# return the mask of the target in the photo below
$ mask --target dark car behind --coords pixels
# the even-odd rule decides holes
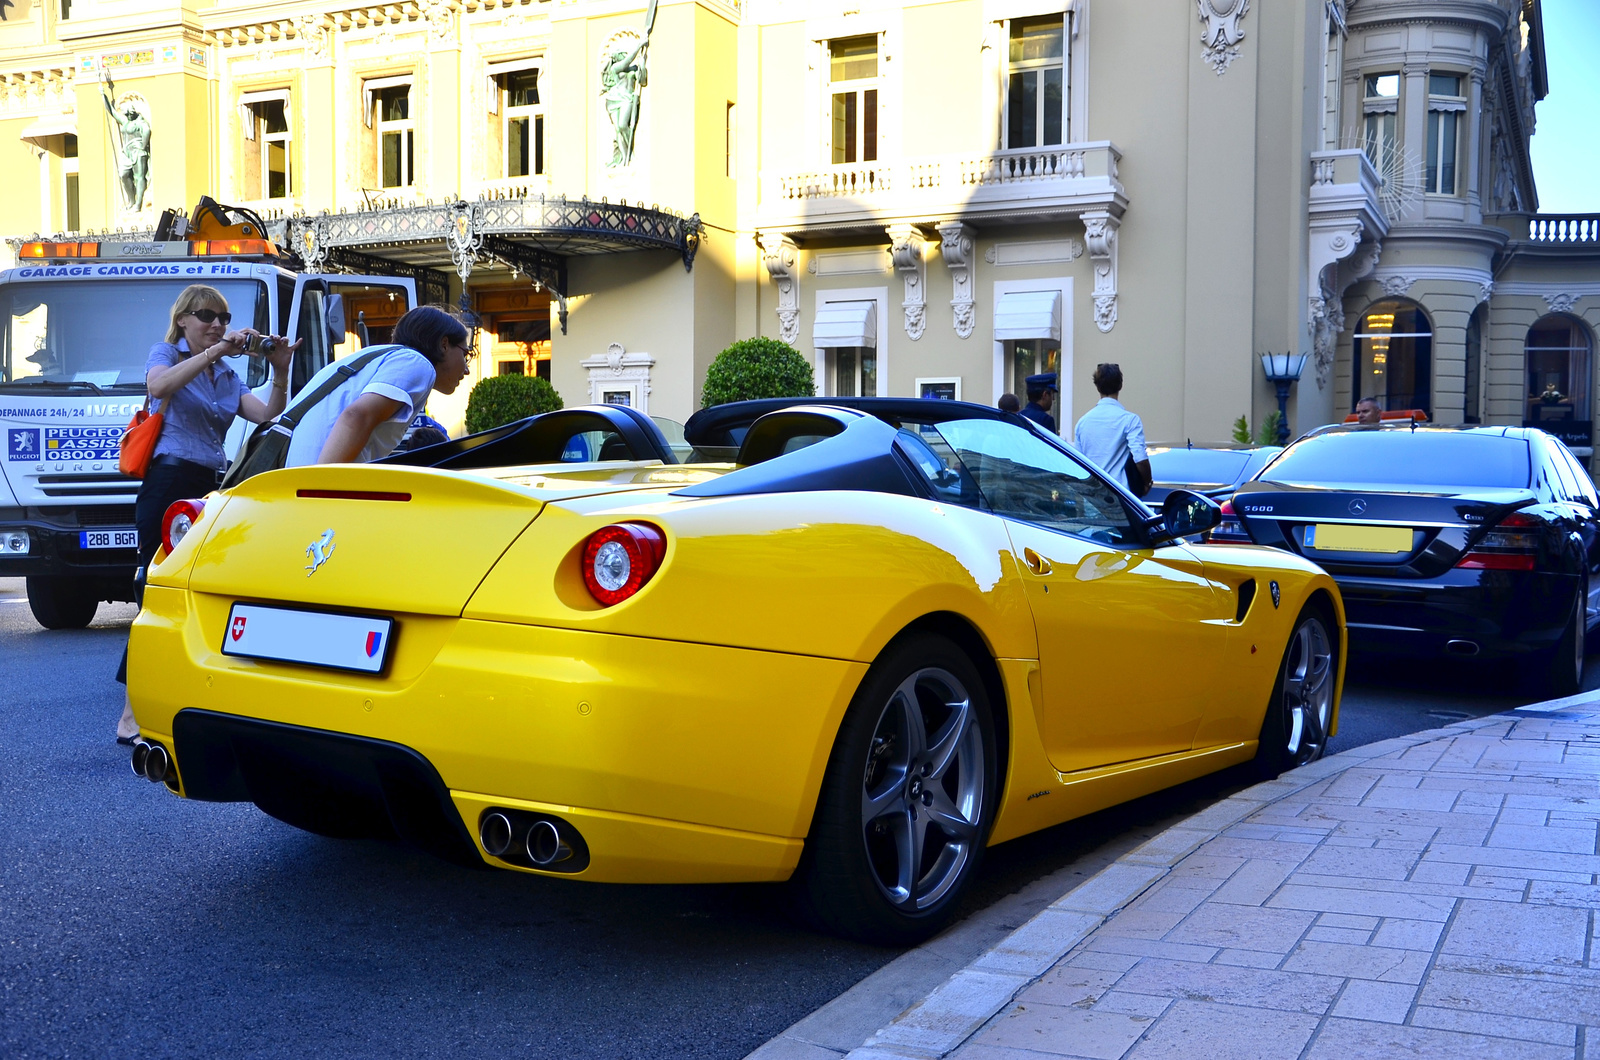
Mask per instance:
[[[1174,489],[1181,488],[1222,496],[1259,472],[1283,448],[1278,446],[1176,445],[1156,445],[1148,447],[1152,476],[1152,488],[1143,500],[1154,509],[1159,509],[1166,496]]]
[[[1600,584],[1600,499],[1589,476],[1561,443],[1540,430],[1510,427],[1330,427],[1301,438],[1235,493],[1215,540],[1227,541],[1230,528],[1259,544],[1281,547],[1315,560],[1335,577],[1343,594],[1352,651],[1510,658],[1520,662],[1530,683],[1555,696],[1573,693],[1581,679],[1587,629],[1595,616],[1593,593]]]

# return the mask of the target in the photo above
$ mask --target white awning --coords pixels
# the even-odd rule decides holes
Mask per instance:
[[[813,330],[813,346],[821,348],[856,347],[876,347],[876,301],[842,301],[824,303],[818,311]]]
[[[76,116],[63,114],[43,116],[26,127],[20,132],[19,137],[41,151],[47,150],[46,142],[50,137],[62,135],[77,135]]]
[[[1061,340],[1061,296],[1059,290],[1007,292],[1001,295],[995,310],[994,336],[996,340],[1019,339],[1041,339]]]
[[[256,133],[255,115],[250,111],[253,105],[271,102],[282,103],[286,122],[291,121],[290,106],[290,90],[286,88],[243,92],[239,98],[241,126],[247,139],[254,140]]]

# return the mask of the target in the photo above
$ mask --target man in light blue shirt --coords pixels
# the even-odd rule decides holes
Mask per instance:
[[[1075,424],[1074,443],[1078,449],[1103,469],[1110,478],[1129,487],[1127,468],[1129,462],[1138,465],[1146,482],[1150,481],[1150,469],[1143,426],[1139,417],[1124,407],[1118,399],[1124,378],[1118,364],[1102,363],[1095,369],[1093,381],[1102,398]]]

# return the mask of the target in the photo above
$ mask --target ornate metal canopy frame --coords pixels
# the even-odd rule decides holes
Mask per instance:
[[[449,278],[440,267],[452,265],[462,282],[464,304],[467,277],[481,264],[499,265],[525,276],[538,288],[549,290],[556,301],[562,332],[566,331],[567,257],[648,249],[678,252],[687,271],[692,268],[704,227],[697,214],[687,217],[653,207],[539,195],[389,206],[357,211],[287,217],[285,240],[311,270],[335,269],[411,277],[419,283],[419,291],[428,301],[443,301]]]

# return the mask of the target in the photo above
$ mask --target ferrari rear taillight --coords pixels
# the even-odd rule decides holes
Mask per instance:
[[[581,562],[584,582],[591,595],[604,606],[610,606],[628,599],[647,583],[660,566],[665,554],[665,537],[658,528],[644,523],[621,523],[607,526],[592,534],[585,543]]]
[[[162,543],[169,554],[175,550],[177,546],[198,521],[205,506],[204,499],[187,499],[175,501],[167,510],[162,521]]]
[[[1236,514],[1231,498],[1221,504],[1221,522],[1204,536],[1206,543],[1229,543],[1236,542],[1249,543],[1251,539]]]
[[[1538,517],[1519,512],[1513,512],[1482,537],[1456,564],[1457,568],[1467,569],[1529,571],[1536,570],[1541,521]]]

